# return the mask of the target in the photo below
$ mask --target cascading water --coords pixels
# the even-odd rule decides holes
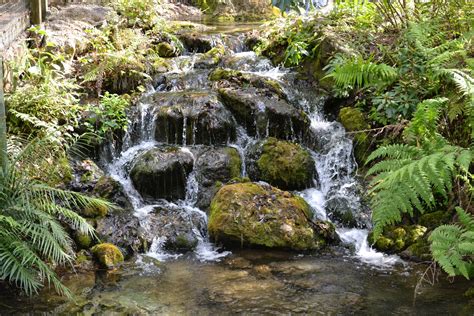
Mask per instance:
[[[353,244],[356,256],[365,262],[380,266],[390,265],[397,261],[396,257],[389,257],[375,251],[368,245],[367,238],[369,222],[368,215],[364,213],[357,191],[358,184],[353,175],[356,170],[356,165],[352,155],[352,141],[346,137],[344,128],[338,123],[325,120],[321,112],[321,104],[324,98],[313,93],[308,94],[295,88],[291,83],[292,74],[289,70],[272,66],[269,60],[258,56],[252,52],[237,52],[223,58],[220,67],[238,70],[260,77],[277,80],[291,103],[305,111],[311,120],[311,128],[318,139],[317,148],[309,149],[314,159],[318,176],[314,186],[299,193],[315,211],[315,218],[329,221],[328,205],[332,203],[343,203],[357,220],[357,228],[350,228],[338,225],[337,232],[344,243]],[[154,97],[161,95],[169,96],[175,101],[190,93],[211,93],[213,83],[208,80],[210,69],[195,68],[196,54],[176,58],[172,60],[172,69],[160,77],[155,87],[150,87],[136,108],[134,116],[135,123],[125,137],[122,153],[109,164],[109,174],[121,183],[130,200],[143,227],[147,228],[150,215],[157,205],[151,202],[146,202],[135,189],[129,175],[130,170],[139,154],[154,147],[164,145],[154,140],[157,108],[150,105]],[[197,170],[193,169],[186,177],[186,190],[184,198],[175,202],[165,202],[180,207],[189,215],[193,215],[199,218],[199,227],[207,227],[207,214],[196,206],[199,184],[196,178]],[[167,130],[166,143],[171,139],[177,140],[181,137],[180,143],[174,143],[184,152],[195,158],[193,152],[196,142],[197,122],[193,120],[191,112],[195,105],[193,100],[190,109],[182,109],[182,121],[181,134],[169,135]],[[248,148],[260,138],[269,137],[270,123],[267,118],[264,134],[257,127],[255,139],[249,135],[243,126],[237,126],[235,140],[226,145],[236,148],[242,160],[242,176],[247,176],[245,159]],[[192,231],[199,242],[193,254],[200,260],[217,260],[229,252],[219,252],[209,241],[206,232],[196,227]],[[161,260],[176,258],[181,255],[165,251],[163,247],[166,241],[165,237],[156,235],[153,239],[148,255]],[[302,140],[301,136],[295,133],[292,120],[290,117],[285,124],[286,136],[289,140]],[[263,113],[265,105],[256,111],[254,126],[258,126],[259,110]]]

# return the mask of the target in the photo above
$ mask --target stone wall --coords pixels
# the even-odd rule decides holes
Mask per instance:
[[[0,0],[0,55],[30,26],[30,19],[29,0],[12,0],[10,1]]]

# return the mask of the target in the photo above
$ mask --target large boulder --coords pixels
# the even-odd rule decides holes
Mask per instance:
[[[229,108],[236,118],[246,129],[251,136],[264,137],[274,137],[282,139],[302,139],[310,125],[310,121],[306,114],[301,110],[296,108],[287,101],[279,85],[275,82],[271,80],[252,80],[248,81],[252,85],[246,85],[247,80],[244,75],[243,80],[239,78],[226,79],[227,82],[218,90],[223,103]],[[215,72],[210,77],[215,79]],[[244,84],[233,84],[237,81]]]
[[[155,111],[156,118],[155,139],[161,142],[181,144],[225,144],[230,141],[234,141],[236,136],[236,128],[234,120],[231,114],[218,99],[216,95],[208,92],[173,92],[169,93],[158,93],[152,97],[153,104],[156,104]]]
[[[140,155],[131,169],[130,176],[134,186],[144,199],[150,200],[163,199],[172,200],[185,198],[187,177],[192,170],[193,166],[193,156],[190,152],[174,147],[167,147],[165,148],[154,148]]]
[[[214,46],[215,40],[209,35],[205,35],[201,33],[195,32],[186,32],[178,36],[178,37],[184,46],[187,51],[193,53],[205,53],[211,50]]]
[[[208,208],[212,199],[217,192],[221,184],[229,181],[234,178],[240,177],[241,173],[242,162],[239,153],[235,148],[229,147],[222,148],[208,148],[201,152],[198,156],[195,163],[196,173],[196,178],[199,184],[199,189],[197,195],[197,207],[204,209]]]
[[[160,242],[160,246],[167,250],[178,252],[184,252],[191,251],[196,248],[200,237],[205,234],[205,217],[202,212],[195,208],[178,206],[174,204],[163,204],[165,205],[155,206],[152,212],[148,216],[146,220],[146,239],[148,244],[155,242]],[[155,240],[159,237],[159,241]]]
[[[209,234],[214,241],[222,243],[227,246],[254,246],[300,250],[319,249],[326,244],[327,240],[334,237],[334,226],[329,223],[312,221],[312,211],[303,198],[267,185],[254,183],[240,183],[223,186],[212,200],[208,228]]]
[[[309,152],[298,144],[287,141],[281,141],[275,138],[269,138],[255,144],[249,151],[249,159],[247,159],[247,170],[250,178],[255,181],[264,180],[272,185],[284,190],[301,190],[312,186],[317,175],[314,161]]]

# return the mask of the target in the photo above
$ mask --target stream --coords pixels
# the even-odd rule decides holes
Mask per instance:
[[[206,34],[216,42],[224,45],[227,52],[218,65],[206,66],[199,64],[200,55],[191,52],[172,59],[172,69],[154,80],[130,115],[131,127],[124,138],[122,147],[109,149],[113,157],[103,162],[107,167],[107,173],[121,184],[141,225],[153,238],[148,251],[129,260],[119,270],[69,274],[63,280],[77,296],[75,302],[67,302],[50,291],[36,298],[11,297],[5,293],[0,293],[0,314],[27,314],[31,313],[82,314],[184,315],[265,314],[312,314],[335,315],[355,314],[432,315],[472,315],[474,306],[466,304],[462,294],[470,285],[461,279],[452,284],[441,275],[434,285],[424,282],[414,290],[427,266],[403,261],[397,256],[386,255],[373,250],[366,240],[370,227],[370,213],[360,197],[362,186],[356,175],[357,167],[352,152],[352,142],[339,122],[329,120],[323,111],[326,96],[302,82],[292,70],[273,66],[269,60],[245,49],[241,33],[256,27],[248,24],[222,24],[210,29]],[[199,207],[201,196],[198,169],[194,169],[185,175],[185,193],[180,198],[153,200],[143,197],[137,190],[130,176],[131,169],[140,155],[155,148],[177,147],[181,155],[189,157],[195,165],[202,152],[209,147],[228,146],[236,149],[242,161],[241,177],[248,177],[246,160],[248,148],[260,139],[273,135],[269,120],[266,128],[250,133],[244,124],[236,123],[235,133],[230,133],[225,141],[217,140],[211,135],[200,135],[193,111],[194,103],[215,93],[215,83],[208,79],[210,71],[218,67],[241,71],[252,76],[276,80],[281,86],[290,104],[305,112],[310,120],[310,127],[315,143],[303,138],[290,121],[284,128],[286,139],[300,143],[312,154],[318,176],[311,187],[294,193],[304,198],[314,211],[315,220],[334,220],[341,243],[318,253],[303,253],[275,250],[253,249],[222,249],[210,241],[207,232],[207,212]],[[185,254],[165,249],[166,237],[154,234],[153,212],[158,207],[179,210],[179,216],[191,226],[192,236],[197,242],[195,249]],[[156,130],[157,110],[156,99],[164,106],[171,105],[192,95],[193,108],[182,110],[182,125],[164,133]],[[340,207],[350,214],[353,224],[348,225],[334,219],[332,211]],[[234,118],[226,117],[234,124]]]

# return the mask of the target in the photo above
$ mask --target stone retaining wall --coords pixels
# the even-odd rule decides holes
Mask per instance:
[[[4,52],[30,25],[30,17],[29,0],[18,0],[6,2],[5,0],[0,0],[0,54]]]

